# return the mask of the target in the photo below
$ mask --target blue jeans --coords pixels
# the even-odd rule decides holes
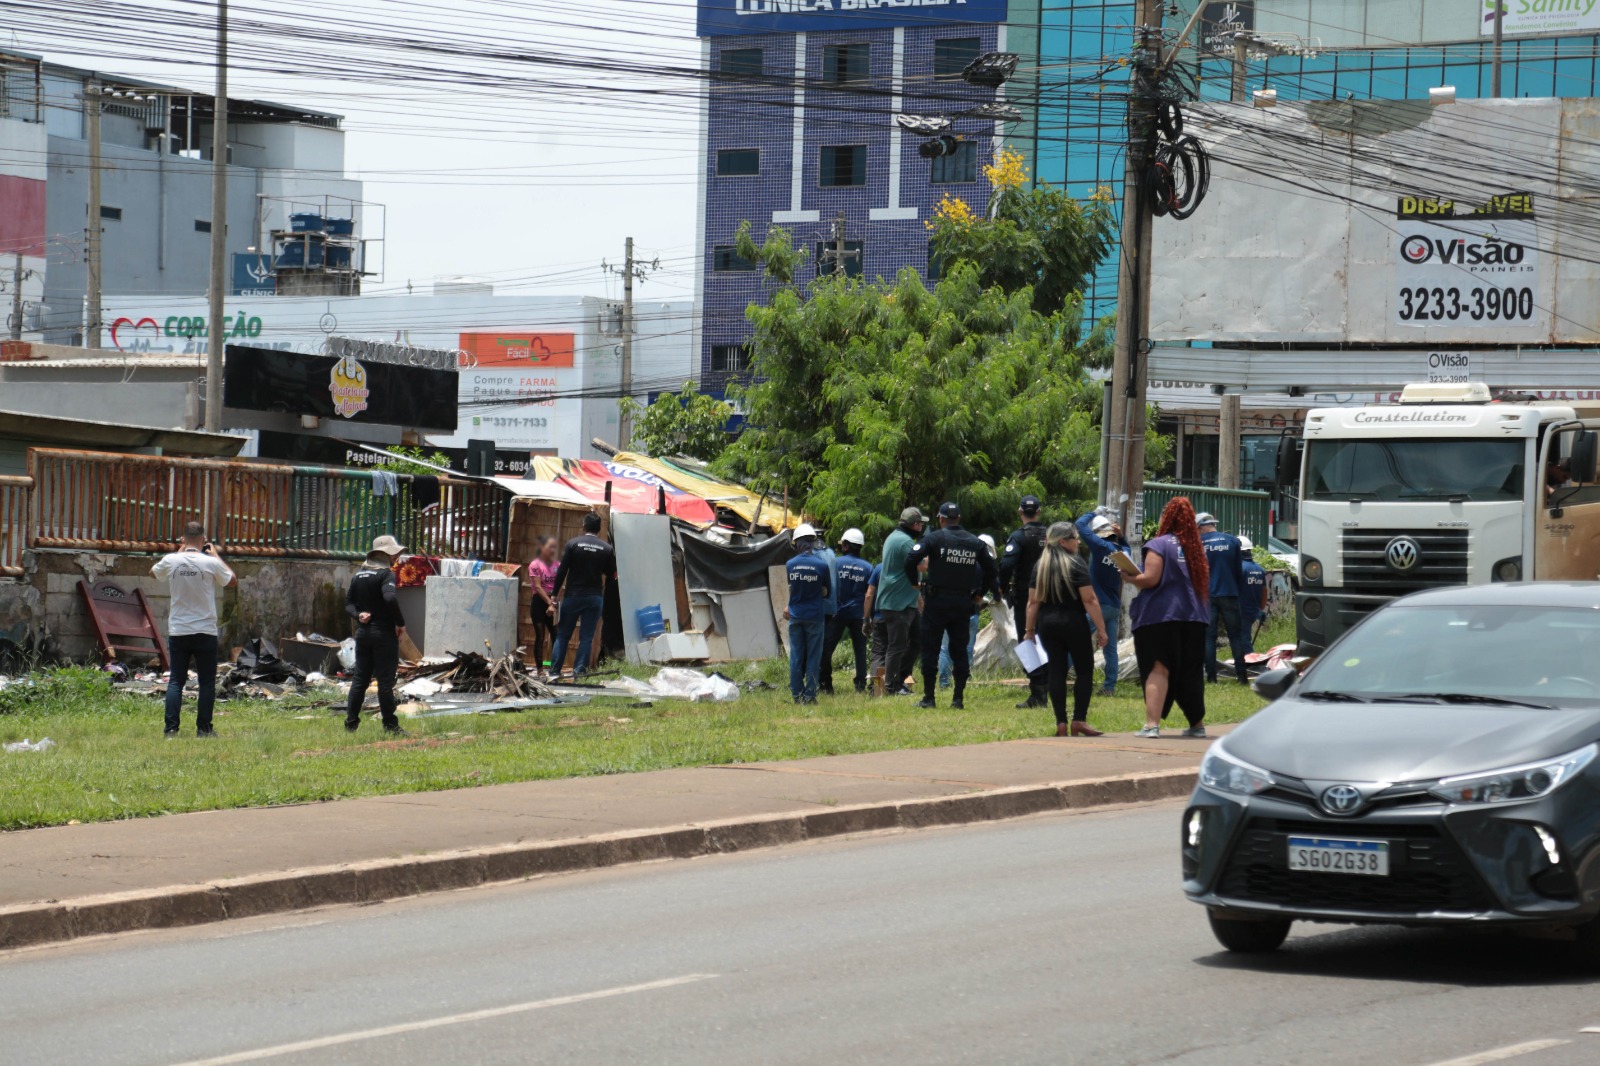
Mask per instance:
[[[949,651],[949,638],[947,633],[942,640],[938,669],[938,679],[940,687],[949,687],[953,667],[953,663]],[[979,619],[978,614],[974,613],[969,624],[969,639],[967,645],[967,659],[970,667],[975,650],[975,644],[979,629]]]
[[[791,620],[789,625],[790,667],[790,682],[791,694],[796,702],[812,703],[816,701],[826,625],[824,619],[808,620]]]
[[[169,636],[171,671],[165,702],[165,730],[172,733],[179,729],[183,692],[191,664],[197,676],[199,685],[196,721],[197,731],[201,733],[209,732],[212,728],[219,641],[213,633]]]
[[[1219,641],[1219,629],[1226,633],[1233,655],[1237,680],[1241,683],[1248,683],[1248,676],[1245,655],[1254,649],[1244,627],[1238,597],[1217,596],[1210,599],[1210,619],[1206,633],[1205,657],[1204,662],[1207,679],[1214,682],[1218,679],[1217,648]]]
[[[561,670],[574,628],[581,624],[579,644],[574,664],[574,676],[586,673],[590,662],[592,646],[605,601],[602,594],[567,595],[561,602],[551,663],[552,674]]]
[[[1104,652],[1104,688],[1110,689],[1116,686],[1119,674],[1119,657],[1117,651],[1120,623],[1120,603],[1110,606],[1101,600],[1100,606],[1102,615],[1106,624],[1107,643]]]

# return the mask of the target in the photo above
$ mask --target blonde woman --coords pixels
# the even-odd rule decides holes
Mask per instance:
[[[1056,736],[1099,736],[1103,733],[1089,726],[1086,720],[1093,689],[1093,648],[1106,646],[1106,627],[1088,568],[1079,555],[1079,530],[1070,522],[1055,522],[1047,531],[1045,548],[1030,580],[1024,639],[1038,639],[1049,658],[1047,668],[1047,690],[1057,722]],[[1069,724],[1065,710],[1067,669],[1075,663],[1076,667],[1073,716]]]

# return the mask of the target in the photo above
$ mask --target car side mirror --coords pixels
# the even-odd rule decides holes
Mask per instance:
[[[1257,694],[1269,700],[1275,700],[1285,695],[1298,679],[1298,672],[1292,667],[1281,667],[1263,673],[1254,680],[1252,687]]]

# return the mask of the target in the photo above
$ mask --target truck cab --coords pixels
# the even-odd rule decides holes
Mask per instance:
[[[1600,573],[1600,485],[1596,485],[1596,419],[1583,419],[1573,406],[1523,397],[1495,399],[1484,384],[1407,385],[1398,404],[1310,410],[1306,416],[1299,472],[1300,589],[1295,600],[1299,653],[1314,656],[1367,614],[1400,595],[1438,586],[1521,580],[1594,580]]]

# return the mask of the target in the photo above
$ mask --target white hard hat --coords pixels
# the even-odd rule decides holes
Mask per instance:
[[[1091,530],[1097,534],[1105,530],[1113,528],[1115,524],[1112,519],[1098,513],[1091,522]]]
[[[1248,536],[1241,534],[1237,537],[1242,550],[1248,552],[1253,550],[1253,543]]]
[[[1197,526],[1217,526],[1219,523],[1216,517],[1208,512],[1202,512],[1196,516],[1196,522]]]
[[[996,554],[996,545],[994,540],[989,534],[985,533],[979,535],[979,539],[986,545],[992,557]]]
[[[797,541],[803,539],[816,537],[817,533],[814,527],[808,523],[801,523],[795,530],[793,534],[793,539]]]
[[[842,534],[840,539],[841,543],[846,543],[864,547],[865,541],[864,535],[860,529],[851,527]]]

